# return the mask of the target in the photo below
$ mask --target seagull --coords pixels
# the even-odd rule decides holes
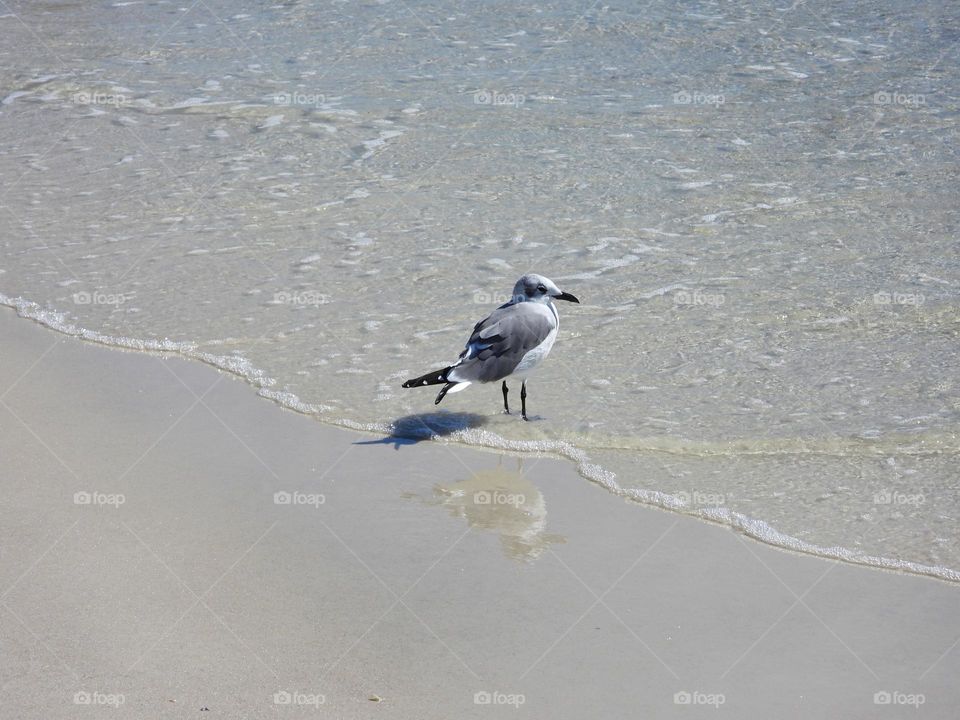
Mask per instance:
[[[546,358],[555,341],[559,325],[559,317],[553,299],[580,303],[574,295],[561,291],[552,280],[537,274],[526,274],[519,279],[513,289],[512,299],[476,324],[466,346],[455,363],[441,370],[431,372],[403,383],[402,388],[410,388],[443,384],[434,404],[439,404],[448,392],[459,392],[474,382],[483,383],[501,381],[505,412],[509,414],[507,377],[514,377],[521,380],[521,413],[524,420],[528,420],[526,409],[526,383],[528,375]]]

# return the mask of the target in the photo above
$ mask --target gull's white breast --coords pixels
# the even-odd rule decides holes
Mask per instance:
[[[513,376],[519,376],[523,379],[538,366],[547,356],[551,350],[557,336],[559,327],[559,319],[558,314],[552,303],[548,306],[554,317],[554,326],[545,339],[537,346],[526,353],[517,366],[511,374]]]

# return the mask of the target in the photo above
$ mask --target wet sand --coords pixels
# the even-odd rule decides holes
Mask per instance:
[[[960,587],[928,578],[888,572],[776,550],[717,525],[623,501],[580,478],[570,463],[367,435],[331,428],[267,402],[230,374],[179,358],[110,349],[57,334],[4,310],[0,314],[0,644],[1,702],[8,717],[477,717],[738,717],[953,718],[960,698]]]

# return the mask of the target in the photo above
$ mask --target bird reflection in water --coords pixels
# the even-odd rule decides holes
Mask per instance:
[[[480,471],[468,478],[456,482],[435,484],[433,498],[425,501],[429,504],[442,505],[455,517],[465,518],[470,527],[498,533],[505,553],[511,558],[527,561],[536,559],[552,544],[566,542],[563,536],[546,532],[546,505],[542,493],[522,472],[522,459],[518,459],[516,471],[505,467],[502,456],[498,467]]]

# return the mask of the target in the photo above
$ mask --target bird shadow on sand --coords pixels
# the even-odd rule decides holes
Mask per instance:
[[[415,444],[422,441],[445,436],[461,430],[479,427],[487,423],[489,418],[485,416],[473,413],[445,412],[441,411],[408,415],[393,420],[391,434],[379,440],[357,441],[353,444],[362,445],[393,444],[397,450],[402,446]]]

